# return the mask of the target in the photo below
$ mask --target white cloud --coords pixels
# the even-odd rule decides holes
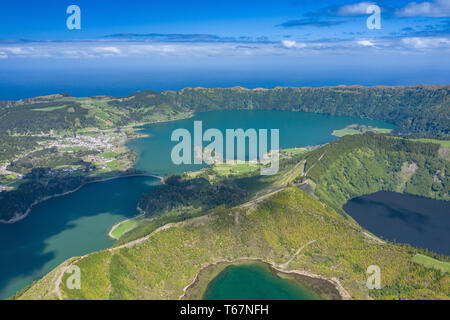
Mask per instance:
[[[417,49],[426,49],[445,48],[449,48],[450,46],[450,40],[447,38],[433,38],[415,37],[411,37],[409,38],[405,38],[401,41],[403,45]]]
[[[296,43],[296,41],[290,40],[284,40],[280,42],[282,43],[282,45],[287,48],[291,48],[295,47]]]
[[[450,17],[450,0],[433,0],[435,1],[415,2],[410,2],[404,7],[396,11],[396,15],[400,17],[414,17],[418,16],[429,17]]]
[[[119,48],[115,47],[97,47],[99,48],[95,48],[96,53],[97,52],[103,53],[118,54],[116,55],[121,54],[121,50]]]
[[[303,54],[319,54],[324,52],[343,53],[354,53],[358,50],[368,50],[375,49],[379,52],[384,51],[406,53],[413,53],[431,49],[448,51],[450,47],[450,37],[409,37],[405,38],[377,38],[376,41],[371,39],[340,40],[338,39],[318,41],[307,41],[301,42],[291,39],[278,42],[256,43],[247,43],[225,42],[217,43],[203,42],[187,43],[183,42],[177,43],[157,42],[97,41],[35,42],[11,44],[0,44],[0,59],[41,59],[45,58],[54,59],[90,59],[124,57],[134,58],[141,57],[151,58],[155,57],[173,57],[178,60],[187,58],[200,59],[211,57],[241,56],[290,55],[296,56]]]
[[[281,42],[282,46],[289,49],[294,48],[305,48],[307,45],[304,43],[299,43],[293,40],[282,40]]]
[[[348,16],[363,15],[367,14],[367,8],[371,5],[375,3],[373,2],[360,2],[360,3],[345,5],[340,7],[337,12],[337,15],[342,16]]]
[[[363,46],[367,46],[371,47],[374,46],[374,43],[369,40],[360,40],[356,42],[358,43],[358,44]]]
[[[7,47],[2,49],[8,51],[11,53],[15,55],[17,55],[24,54],[28,52],[28,50],[23,49],[25,48],[17,47]]]

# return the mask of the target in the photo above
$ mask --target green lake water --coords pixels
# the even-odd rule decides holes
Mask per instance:
[[[197,113],[191,118],[177,121],[153,124],[143,126],[140,132],[150,136],[133,140],[126,144],[139,155],[135,167],[154,174],[163,175],[170,173],[179,173],[187,171],[198,170],[203,165],[174,165],[171,160],[171,150],[177,143],[170,140],[172,132],[178,128],[184,128],[190,131],[193,138],[193,127],[194,121],[203,121],[203,132],[210,128],[216,128],[220,130],[225,138],[225,130],[241,128],[245,130],[252,128],[257,129],[279,129],[280,141],[280,148],[311,146],[327,143],[338,138],[331,135],[334,130],[343,128],[351,124],[358,124],[384,128],[395,128],[392,124],[380,121],[347,117],[341,117],[302,112],[271,110],[232,110],[228,111],[214,111]],[[204,146],[210,143],[205,141]]]
[[[6,298],[40,278],[66,259],[110,247],[114,243],[107,235],[111,226],[119,221],[136,214],[136,206],[142,194],[150,192],[160,181],[147,177],[131,177],[99,183],[89,184],[76,192],[65,196],[53,198],[34,207],[29,216],[18,223],[6,225],[0,223],[0,298]],[[141,132],[151,136],[129,141],[128,146],[138,154],[136,168],[145,170],[150,173],[162,175],[196,169],[198,166],[191,165],[175,166],[170,159],[171,150],[176,143],[170,141],[170,134],[177,128],[185,128],[192,131],[194,120],[202,120],[204,129],[217,128],[224,132],[226,128],[280,129],[280,148],[321,144],[337,139],[331,135],[332,131],[354,123],[389,128],[394,127],[384,122],[346,117],[339,117],[300,112],[235,110],[229,111],[198,113],[192,118],[178,121],[148,125],[144,126]]]
[[[210,282],[204,295],[203,299],[208,300],[315,300],[320,298],[316,294],[294,281],[282,278],[272,273],[268,265],[263,263],[251,263],[253,264],[233,265],[227,267],[217,276]]]
[[[35,206],[29,216],[14,224],[0,224],[0,298],[5,299],[43,276],[69,257],[82,255],[109,247],[115,242],[107,236],[111,227],[118,222],[136,214],[136,206],[141,195],[146,192],[150,192],[160,181],[149,177],[130,177],[89,184],[74,193],[51,199]]]

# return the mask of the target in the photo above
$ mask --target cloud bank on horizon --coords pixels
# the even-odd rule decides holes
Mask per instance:
[[[4,43],[0,44],[0,59],[37,59],[42,58],[81,59],[110,58],[115,57],[122,58],[139,56],[148,58],[152,56],[169,57],[199,58],[204,57],[260,56],[280,56],[278,55],[303,57],[313,54],[325,54],[325,52],[336,54],[368,54],[367,49],[371,49],[373,53],[412,55],[417,54],[422,55],[432,50],[435,54],[438,50],[444,53],[450,53],[450,37],[443,36],[425,37],[376,38],[365,38],[350,40],[342,39],[307,41],[300,41],[287,39],[278,41],[231,41],[227,42],[189,41],[168,42],[158,41],[128,41],[111,39],[98,41],[93,40],[87,41],[53,42],[34,42]]]
[[[329,50],[338,53],[357,53],[368,49],[406,54],[428,50],[443,50],[447,52],[450,48],[450,0],[435,0],[418,2],[400,1],[366,1],[351,3],[339,1],[320,1],[316,3],[311,1],[280,1],[273,15],[269,10],[275,6],[276,1],[261,1],[258,6],[248,3],[239,9],[234,7],[235,2],[231,0],[227,12],[217,18],[221,27],[211,28],[218,14],[212,5],[202,9],[202,14],[180,16],[177,12],[172,13],[176,22],[164,22],[164,16],[170,21],[171,12],[160,11],[158,19],[147,18],[142,22],[133,10],[127,19],[107,21],[121,9],[137,10],[144,2],[130,1],[135,4],[121,7],[118,0],[113,7],[104,1],[81,1],[83,28],[74,32],[65,29],[63,24],[64,12],[61,5],[45,5],[45,1],[40,1],[42,14],[59,11],[57,28],[52,24],[36,25],[39,20],[39,13],[34,12],[35,23],[28,21],[26,15],[20,20],[25,10],[14,9],[14,5],[1,11],[10,18],[4,20],[0,14],[0,21],[7,24],[5,28],[0,28],[0,59],[17,58],[66,58],[73,59],[102,57],[152,55],[228,56],[233,55],[293,55],[286,50],[296,50],[299,55]],[[382,30],[367,30],[365,21],[369,15],[366,10],[372,3],[381,6]],[[120,29],[137,31],[106,34],[101,32]],[[94,13],[104,12],[102,19],[98,19]],[[142,32],[163,29],[171,32]],[[13,19],[18,26],[12,26],[7,23]],[[217,28],[218,33],[203,32]],[[252,22],[252,9],[257,20]],[[22,33],[13,32],[19,26]],[[133,25],[133,17],[140,25]],[[174,6],[180,4],[176,1],[172,1]],[[298,18],[288,19],[295,14]],[[227,15],[230,9],[235,13]],[[197,6],[204,1],[196,1]]]

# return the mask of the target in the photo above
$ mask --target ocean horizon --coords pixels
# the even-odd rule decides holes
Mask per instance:
[[[92,68],[90,69],[57,69],[34,69],[30,70],[20,69],[9,69],[0,71],[0,100],[16,100],[33,97],[61,93],[65,93],[77,97],[101,95],[126,96],[142,90],[153,90],[157,91],[178,90],[188,87],[210,87],[208,88],[242,86],[250,89],[257,88],[272,88],[278,86],[291,86],[296,87],[309,86],[313,87],[347,85],[363,85],[367,86],[382,85],[393,85],[444,84],[448,83],[446,76],[430,72],[425,81],[407,73],[387,74],[383,71],[360,72],[356,69],[350,71],[344,76],[322,70],[315,72],[311,70],[304,72],[293,70],[289,71],[277,70],[267,71],[245,70],[180,70],[174,69],[156,70],[129,68],[131,69],[98,69]]]

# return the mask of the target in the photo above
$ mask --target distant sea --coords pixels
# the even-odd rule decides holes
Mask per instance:
[[[369,86],[382,84],[387,85],[411,85],[423,83],[430,84],[438,84],[447,83],[445,78],[437,76],[432,72],[426,75],[416,76],[401,73],[388,75],[383,71],[361,72],[357,70],[345,70],[345,72],[334,72],[325,69],[315,70],[308,70],[296,68],[289,70],[284,69],[270,70],[236,70],[240,68],[233,68],[229,70],[210,68],[203,69],[171,68],[112,68],[96,67],[79,69],[72,66],[65,69],[60,66],[56,68],[47,68],[43,66],[30,68],[0,68],[0,100],[16,100],[29,97],[59,93],[67,93],[76,97],[99,95],[126,96],[140,90],[154,90],[158,91],[171,90],[177,90],[187,87],[226,87],[241,86],[249,88],[272,88],[276,86],[318,86],[350,85],[357,84]]]

